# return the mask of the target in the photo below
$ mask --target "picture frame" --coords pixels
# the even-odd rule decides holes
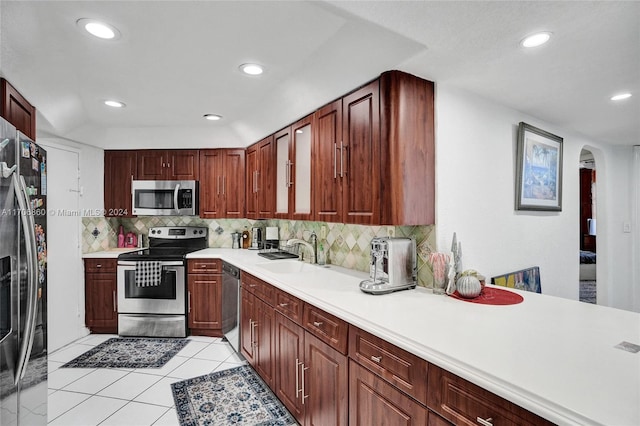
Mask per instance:
[[[518,130],[516,164],[516,197],[515,210],[554,211],[562,211],[562,203],[563,138],[523,122],[519,122]]]

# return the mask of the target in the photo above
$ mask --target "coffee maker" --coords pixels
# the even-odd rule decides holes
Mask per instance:
[[[375,237],[371,243],[371,251],[370,278],[360,283],[360,289],[364,292],[374,294],[383,294],[406,289],[412,289],[416,287],[417,279],[417,270],[416,247],[415,241],[409,238]]]

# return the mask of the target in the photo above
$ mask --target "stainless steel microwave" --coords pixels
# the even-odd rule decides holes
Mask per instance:
[[[198,215],[198,182],[193,180],[189,181],[164,181],[134,180],[132,183],[132,209],[134,215],[188,215],[193,216]]]

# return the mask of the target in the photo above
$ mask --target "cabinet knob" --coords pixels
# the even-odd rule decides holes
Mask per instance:
[[[477,417],[477,423],[484,426],[493,426],[493,419],[490,417],[486,419],[480,418],[482,417]]]
[[[371,356],[371,360],[377,363],[380,363],[382,358],[381,356]]]

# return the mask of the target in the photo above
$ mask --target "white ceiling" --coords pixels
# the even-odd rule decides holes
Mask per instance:
[[[385,71],[397,68],[443,84],[459,87],[598,141],[619,145],[640,144],[640,2],[523,1],[501,2],[361,1],[339,2],[263,1],[0,1],[0,73],[38,108],[38,136],[52,135],[107,148],[245,146],[273,132]],[[98,40],[81,31],[75,22],[80,18],[100,18],[119,28],[123,36],[115,41]],[[518,44],[524,36],[543,29],[554,33],[550,44],[525,52]],[[259,62],[267,68],[260,77],[242,76],[237,67],[244,62]],[[100,103],[107,98],[116,98],[128,104],[125,109],[113,110]],[[634,97],[614,105],[608,98],[621,91],[632,92]],[[201,117],[208,112],[225,116],[220,122],[207,122]]]

